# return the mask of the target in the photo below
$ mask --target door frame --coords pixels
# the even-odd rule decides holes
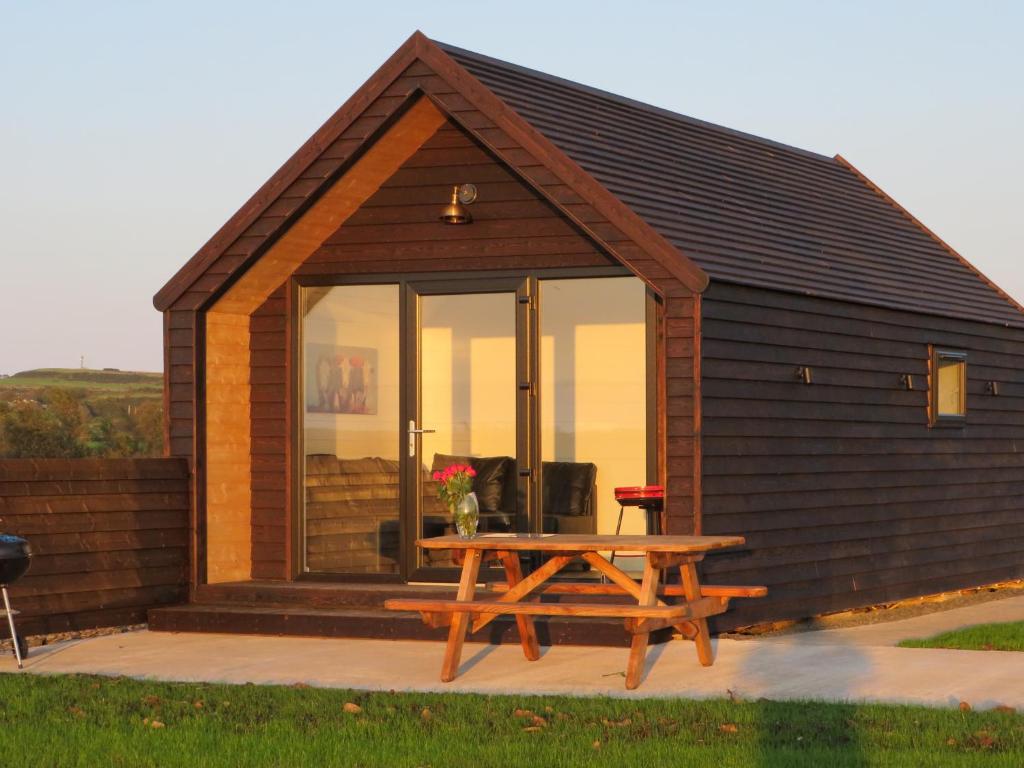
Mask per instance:
[[[535,312],[535,277],[521,274],[511,277],[450,279],[410,280],[404,286],[405,304],[404,318],[411,323],[402,338],[405,345],[403,389],[406,411],[401,425],[406,442],[405,427],[414,420],[419,428],[430,427],[422,422],[422,371],[421,298],[429,296],[499,294],[512,294],[515,299],[516,398],[515,457],[518,472],[516,480],[517,492],[516,530],[533,531],[536,514],[536,465],[530,452],[536,396],[535,378],[537,369],[536,360],[529,349]],[[422,451],[422,434],[417,434],[415,456],[409,456],[403,443],[404,482],[401,571],[408,581],[457,581],[460,571],[456,568],[423,567],[415,541],[421,529],[421,502],[423,494]]]
[[[518,479],[518,519],[525,512],[530,530],[541,529],[541,442],[539,438],[539,332],[538,284],[540,280],[637,276],[630,269],[620,266],[524,269],[461,272],[292,275],[287,282],[287,379],[285,387],[287,418],[286,435],[287,572],[290,579],[350,583],[402,583],[412,580],[451,580],[457,570],[417,568],[416,541],[418,524],[416,496],[421,480],[410,483],[406,426],[419,411],[418,390],[419,381],[418,296],[423,295],[508,292],[513,284],[517,299],[516,333],[517,337],[517,457],[527,457],[529,464]],[[302,288],[379,284],[393,284],[399,286],[399,322],[400,386],[399,423],[396,437],[400,461],[400,561],[398,574],[325,573],[305,571],[303,428]],[[664,374],[660,362],[664,354],[663,334],[657,332],[664,320],[664,303],[648,285],[647,292],[647,463],[649,476],[660,474],[665,407],[657,393],[657,377]]]

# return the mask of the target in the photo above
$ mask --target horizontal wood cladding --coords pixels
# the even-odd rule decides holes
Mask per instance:
[[[719,629],[773,619],[801,617],[1024,576],[1024,330],[916,314],[713,282],[702,298],[702,521],[705,534],[742,533],[749,543],[743,551],[710,555],[703,566],[710,582],[767,584],[768,598],[743,603],[718,620]],[[963,428],[928,427],[928,344],[968,352],[967,420]],[[796,374],[797,366],[810,366],[813,383],[805,385]],[[988,381],[998,382],[998,397],[987,392]],[[906,389],[902,375],[911,375],[914,389]]]
[[[568,221],[460,128],[448,121],[295,272],[299,275],[338,275],[358,273],[389,273],[586,266],[606,266],[617,263],[586,238]],[[442,226],[438,220],[441,208],[447,202],[452,186],[469,181],[477,185],[480,200],[470,208],[474,221],[470,226]]]
[[[173,310],[165,312],[164,344],[165,348],[165,386],[167,410],[165,418],[166,443],[171,456],[191,459],[193,453],[195,394],[195,334],[196,312],[188,310]]]
[[[474,273],[483,270],[606,266],[618,264],[554,207],[459,126],[447,122],[295,272],[301,277],[440,272]],[[286,503],[287,321],[283,286],[251,316],[253,497],[253,576],[260,578],[287,578],[286,541],[288,527]],[[660,275],[650,279],[664,296],[665,333],[664,350],[666,433],[667,523],[669,532],[686,533],[693,531],[694,461],[694,300],[675,278]],[[443,226],[436,220],[452,185],[469,181],[477,185],[479,197],[470,209],[475,221],[468,227]],[[583,214],[593,226],[599,221],[592,213]]]
[[[16,625],[23,634],[37,634],[145,622],[148,608],[184,601],[186,594],[186,575],[188,551],[189,477],[186,461],[171,459],[34,459],[0,460],[0,521],[3,531],[28,538],[34,554],[28,574],[9,588],[13,606],[21,612]],[[0,636],[9,634],[3,621]]]
[[[271,295],[250,318],[250,346],[252,357],[251,420],[252,541],[252,578],[284,579],[288,577],[286,553],[289,522],[287,452],[287,407],[286,402],[288,359],[287,346],[287,313],[285,289],[283,285]]]
[[[341,132],[301,151],[305,169],[277,178],[274,200],[250,201],[260,209],[231,244],[203,256],[203,270],[172,302],[164,324],[167,349],[168,444],[174,455],[191,456],[197,430],[194,421],[196,391],[203,391],[201,365],[210,365],[196,351],[197,317],[224,286],[232,283],[274,239],[282,237],[326,186],[357,167],[364,141],[389,126],[414,93],[426,95],[451,118],[304,260],[294,275],[330,282],[330,278],[366,274],[448,273],[627,265],[664,299],[663,369],[669,383],[660,394],[665,422],[658,427],[668,451],[661,456],[668,492],[666,515],[670,531],[685,532],[693,530],[694,471],[694,307],[688,274],[666,265],[664,253],[653,255],[634,239],[636,227],[618,222],[632,234],[622,231],[594,207],[594,203],[550,169],[551,158],[533,155],[494,120],[478,110],[466,96],[422,61],[415,61],[380,85],[380,94],[360,107],[366,110]],[[288,578],[288,512],[288,403],[287,317],[283,297],[284,284],[249,315],[249,447],[252,508],[250,552],[252,575],[263,578]],[[474,182],[481,193],[471,209],[475,222],[469,227],[445,227],[437,219],[453,184]],[[210,424],[207,439],[217,439]]]

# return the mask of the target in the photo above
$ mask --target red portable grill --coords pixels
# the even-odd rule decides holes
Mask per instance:
[[[661,534],[661,514],[664,502],[664,487],[660,485],[645,485],[643,486],[631,486],[615,487],[614,492],[615,500],[621,505],[615,532],[619,536],[626,507],[634,507],[644,510],[646,517],[646,534],[651,535]],[[615,559],[616,552],[612,551],[610,559],[612,563]]]

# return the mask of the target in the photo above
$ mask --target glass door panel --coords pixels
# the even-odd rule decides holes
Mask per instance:
[[[648,483],[646,286],[636,277],[616,278],[556,279],[540,281],[540,417],[543,531],[547,532],[615,534],[620,510],[614,499],[614,487]],[[644,534],[646,530],[644,511],[626,507],[622,520],[622,534]],[[628,567],[640,562],[625,559],[616,563]]]
[[[302,456],[302,536],[305,571],[315,573],[400,574],[400,358],[399,285],[389,284],[301,288],[302,316],[301,382]]]
[[[420,444],[416,469],[420,475],[419,536],[430,537],[455,532],[450,512],[437,498],[437,484],[430,477],[431,473],[454,463],[471,465],[477,472],[473,487],[480,506],[480,532],[507,532],[520,530],[517,497],[517,304],[514,292],[431,295],[419,296],[419,412]],[[449,553],[422,553],[421,567],[450,567]]]

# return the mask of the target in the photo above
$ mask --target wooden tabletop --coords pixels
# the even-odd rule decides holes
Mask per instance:
[[[743,545],[746,540],[741,536],[632,535],[527,534],[517,533],[492,533],[478,535],[470,539],[464,539],[456,535],[448,535],[417,540],[417,545],[425,549],[477,549],[481,550],[581,552],[605,551],[614,550],[644,552],[695,553]]]

